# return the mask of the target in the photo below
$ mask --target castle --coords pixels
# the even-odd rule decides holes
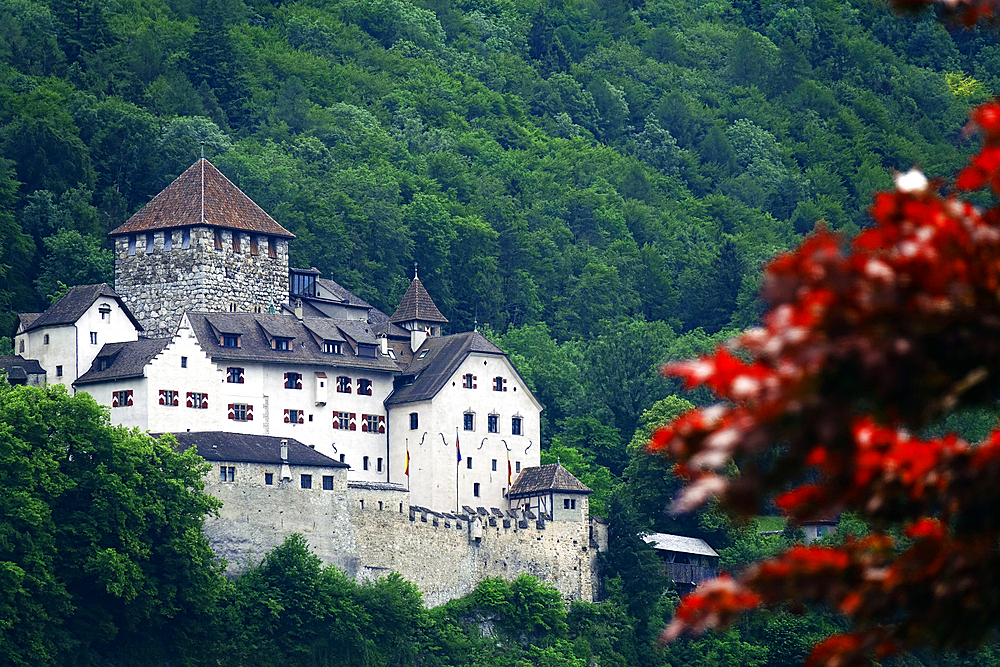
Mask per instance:
[[[115,285],[75,286],[42,314],[22,314],[15,338],[16,354],[45,368],[47,381],[88,393],[109,408],[112,422],[157,433],[171,433],[214,465],[206,489],[224,502],[220,515],[207,521],[206,532],[218,554],[239,570],[296,531],[304,535],[322,559],[361,579],[395,570],[418,585],[432,605],[470,592],[482,577],[531,573],[553,584],[567,598],[592,600],[596,550],[605,540],[602,523],[589,521],[587,488],[559,465],[539,466],[539,417],[542,407],[505,354],[477,331],[442,335],[446,321],[416,274],[394,313],[389,317],[316,270],[289,267],[288,243],[293,237],[203,157],[111,234],[115,249]]]

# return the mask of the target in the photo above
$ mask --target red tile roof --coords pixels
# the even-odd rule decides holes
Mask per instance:
[[[207,160],[203,158],[197,161],[122,225],[111,232],[111,236],[155,230],[202,225],[207,225],[288,238],[295,236],[281,226]]]

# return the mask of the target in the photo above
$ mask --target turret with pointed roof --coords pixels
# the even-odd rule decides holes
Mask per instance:
[[[151,337],[172,334],[181,313],[191,311],[265,312],[271,303],[281,303],[288,298],[288,240],[295,237],[272,218],[206,159],[202,157],[122,225],[110,233],[115,243],[115,286]]]
[[[389,323],[396,324],[411,332],[411,347],[415,352],[427,337],[441,335],[440,325],[449,321],[441,313],[418,277],[415,270],[413,280],[401,300],[396,310],[389,319]]]

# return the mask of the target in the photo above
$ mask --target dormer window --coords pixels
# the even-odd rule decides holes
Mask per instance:
[[[372,396],[372,384],[371,380],[363,378],[359,378],[357,381],[358,389],[358,395],[363,395]]]
[[[429,350],[422,350],[418,356],[418,359],[424,359],[428,354]]]
[[[240,338],[241,338],[239,334],[222,334],[221,339],[221,346],[228,348],[240,348]]]
[[[102,371],[107,370],[111,365],[112,361],[112,357],[99,357],[97,361],[97,370]]]
[[[323,341],[323,352],[327,354],[342,354],[342,347],[340,342],[336,341]]]
[[[360,357],[372,358],[376,358],[377,355],[376,350],[376,345],[363,343],[358,343],[358,349],[357,356]]]
[[[273,349],[280,351],[287,351],[291,350],[292,338],[280,338],[276,337],[273,341]]]

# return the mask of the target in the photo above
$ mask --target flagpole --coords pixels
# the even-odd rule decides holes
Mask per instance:
[[[405,470],[405,474],[407,479],[407,491],[409,492],[410,488],[410,484],[409,465],[410,460],[408,444],[408,438],[405,438],[406,448]]]
[[[459,431],[456,426],[456,449],[457,453],[456,474],[456,514],[458,514],[460,510],[459,497],[459,486],[460,466],[461,460],[460,456],[459,437]]]

